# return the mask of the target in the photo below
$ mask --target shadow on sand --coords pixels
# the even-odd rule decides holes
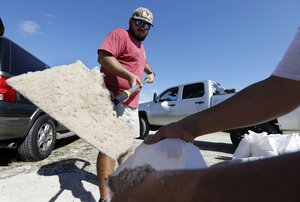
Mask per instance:
[[[43,166],[38,170],[38,174],[44,176],[53,176],[57,175],[59,179],[60,185],[60,189],[48,202],[52,202],[56,201],[59,196],[66,190],[70,190],[73,196],[81,201],[85,201],[94,202],[96,201],[91,192],[87,191],[84,187],[82,182],[85,181],[92,184],[97,185],[97,176],[94,174],[84,170],[84,169],[91,164],[87,161],[81,159],[73,158],[74,159],[69,159],[53,163]]]
[[[226,153],[231,154],[233,154],[235,150],[234,146],[232,144],[224,143],[211,142],[203,141],[195,141],[194,144],[196,146],[201,150],[213,151]]]

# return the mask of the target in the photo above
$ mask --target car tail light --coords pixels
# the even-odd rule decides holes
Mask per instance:
[[[6,83],[7,78],[3,76],[0,76],[0,101],[9,102],[14,102],[15,104],[16,100],[16,91],[12,88]]]

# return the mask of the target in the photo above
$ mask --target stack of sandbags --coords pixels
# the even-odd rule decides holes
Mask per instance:
[[[266,132],[260,133],[256,133],[249,130],[249,134],[245,134],[245,137],[241,141],[239,145],[233,155],[233,160],[240,159],[238,160],[248,161],[260,159],[268,157],[276,156],[292,152],[300,151],[300,138],[298,134],[287,134],[283,135],[281,134],[270,134],[269,136]]]

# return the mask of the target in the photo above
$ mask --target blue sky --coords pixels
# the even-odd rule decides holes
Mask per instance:
[[[239,90],[253,83],[269,76],[283,55],[300,25],[300,0],[294,0],[195,0],[176,1],[166,0],[157,1],[131,0],[109,1],[105,0],[70,1],[54,0],[50,1],[30,0],[23,1],[15,0],[1,0],[0,14],[6,29],[5,36],[11,39],[51,66],[55,66],[72,63],[80,59],[87,67],[92,68],[99,65],[97,61],[97,49],[107,34],[115,28],[128,28],[128,20],[134,9],[141,6],[147,7],[153,12],[155,25],[144,42],[149,63],[157,75],[155,83],[151,85],[146,85],[142,91],[141,102],[147,101],[152,99],[153,92],[160,92],[166,88],[179,84],[211,79],[220,83],[225,87]]]

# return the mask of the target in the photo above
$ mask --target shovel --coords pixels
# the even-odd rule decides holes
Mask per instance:
[[[113,104],[118,104],[140,88],[139,84],[115,97],[112,102],[109,91],[106,88],[103,77],[100,73],[99,69],[95,69],[89,70],[80,60],[72,64],[60,66],[48,69],[40,72],[36,72],[25,74],[10,78],[7,82],[16,90],[25,96],[33,103],[49,115],[75,133],[98,150],[116,160],[120,155],[124,153],[133,146],[134,140],[131,136],[133,131],[130,125],[117,117],[113,108]],[[143,83],[148,82],[146,79]]]
[[[121,102],[130,97],[130,95],[137,91],[140,87],[140,86],[138,83],[137,85],[127,90],[125,90],[114,98],[112,99],[112,103],[113,102],[115,106],[119,104]],[[142,83],[144,84],[148,83],[149,79],[147,78],[145,79],[144,79]]]

